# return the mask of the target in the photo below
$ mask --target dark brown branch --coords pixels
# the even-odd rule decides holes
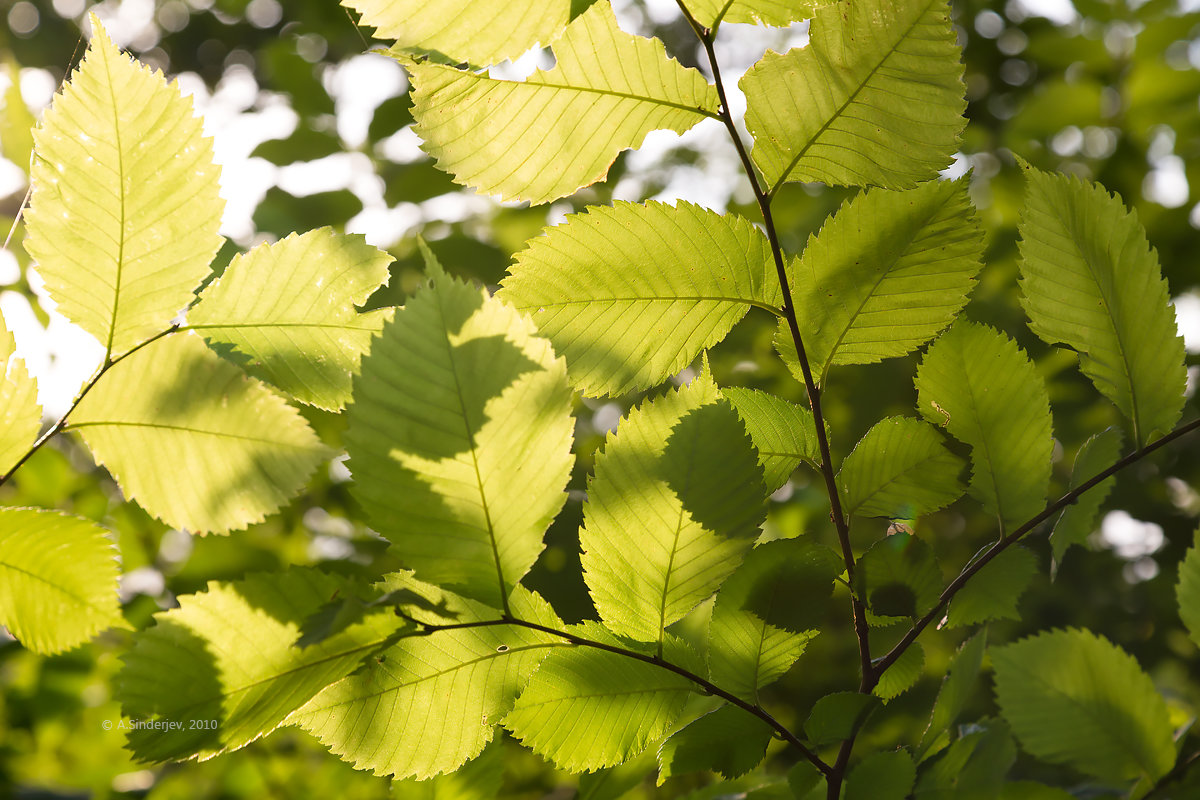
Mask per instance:
[[[934,607],[916,623],[912,629],[882,658],[875,664],[875,682],[904,652],[918,637],[925,628],[941,617],[945,607],[968,580],[982,569],[1003,551],[1061,510],[1077,502],[1082,495],[1113,475],[1170,443],[1200,428],[1200,418],[1173,431],[1154,442],[1131,453],[1050,504],[1040,513],[1008,534],[1001,537],[965,568],[960,573],[943,591]]]
[[[804,744],[798,737],[763,708],[747,701],[723,689],[702,677],[657,655],[649,655],[617,646],[593,640],[543,625],[507,616],[492,620],[445,624],[431,624],[422,622],[397,608],[397,614],[418,626],[417,635],[427,635],[441,631],[509,625],[522,627],[560,638],[574,645],[597,649],[643,662],[671,672],[698,686],[708,694],[718,697],[756,717],[772,728],[781,739],[794,747],[822,773],[828,776],[832,768]]]

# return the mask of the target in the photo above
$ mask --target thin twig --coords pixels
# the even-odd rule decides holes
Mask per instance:
[[[51,428],[41,435],[24,455],[4,474],[0,478],[0,486],[4,485],[19,468],[51,439],[65,428],[71,415],[86,396],[109,370],[125,359],[147,346],[178,331],[179,327],[176,323],[168,328],[150,337],[116,358],[107,359],[93,377],[85,384],[68,409]]]
[[[960,573],[942,592],[935,606],[917,622],[911,630],[883,657],[875,664],[875,682],[893,664],[929,625],[940,618],[945,607],[968,580],[982,569],[1003,551],[1062,509],[1077,502],[1082,495],[1119,471],[1135,463],[1168,444],[1200,428],[1200,418],[1175,430],[1152,443],[1131,453],[1050,504],[1041,512],[1011,532],[1001,537],[965,568]]]
[[[396,614],[419,626],[418,635],[427,635],[441,631],[509,625],[521,627],[558,637],[574,645],[596,649],[644,662],[674,673],[703,689],[705,693],[718,697],[758,718],[770,727],[785,741],[794,747],[823,774],[830,775],[831,767],[812,751],[790,730],[760,706],[749,702],[723,689],[702,677],[657,655],[651,655],[593,640],[547,626],[506,615],[498,619],[446,624],[432,624],[423,622],[396,608]]]

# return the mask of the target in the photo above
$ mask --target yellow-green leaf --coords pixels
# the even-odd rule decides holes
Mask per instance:
[[[350,399],[352,376],[358,372],[360,360],[392,311],[386,309],[359,314],[355,308],[387,281],[390,256],[365,243],[360,237],[338,235],[326,227],[299,235],[293,234],[274,244],[264,244],[234,258],[219,279],[204,290],[196,306],[188,312],[189,327],[198,331],[219,350],[233,348],[234,359],[251,372],[297,399],[328,410],[338,410]]]
[[[552,70],[538,71],[520,83],[397,55],[413,77],[414,118],[427,152],[460,183],[509,200],[527,200],[534,204],[552,201],[603,178],[621,150],[639,147],[647,133],[660,128],[682,133],[706,117],[714,117],[719,102],[715,90],[700,73],[667,57],[662,42],[633,36],[620,31],[610,4],[600,1],[572,21],[554,47],[557,64]]]
[[[571,396],[565,365],[525,316],[479,289],[449,277],[433,264],[433,285],[416,293],[376,340],[355,381],[346,444],[355,481],[353,490],[377,530],[393,542],[396,554],[422,579],[453,587],[457,592],[498,607],[543,550],[543,534],[566,500],[564,489],[571,473]]]
[[[35,134],[36,150],[32,179],[35,188],[27,215],[29,230],[26,246],[60,312],[100,340],[110,357],[120,355],[164,328],[192,299],[222,241],[217,232],[224,206],[218,195],[219,169],[213,165],[211,142],[203,136],[191,102],[160,75],[122,55],[93,16],[93,38],[81,66],[55,100]]]
[[[946,0],[844,0],[819,7],[811,24],[809,45],[781,55],[770,52],[740,80],[748,102],[746,124],[755,140],[752,156],[772,192],[786,181],[818,181],[833,185],[908,188],[931,178],[950,163],[965,123],[963,69]]]
[[[536,44],[547,45],[567,25],[572,5],[571,0],[342,0],[342,4],[359,12],[362,23],[376,28],[376,38],[395,40],[397,47],[439,52],[454,59],[480,65],[494,64],[507,59],[514,59]]]
[[[1049,403],[1044,382],[1025,354],[1006,335],[986,326],[961,320],[931,346],[916,375],[919,412],[931,423],[944,427],[951,435],[970,446],[973,470],[969,491],[1006,528],[1025,522],[1044,508],[1049,484],[1053,444]]]
[[[623,420],[596,460],[595,475],[589,482],[581,539],[583,573],[600,617],[613,632],[643,641],[661,640],[665,627],[681,618],[720,586],[749,550],[765,516],[765,494],[757,457],[741,420],[720,396],[707,372],[680,389],[644,403]]]
[[[15,356],[15,341],[0,315],[0,475],[5,475],[26,453],[37,438],[41,425],[41,408],[37,401],[37,382],[29,373],[24,362]]]
[[[0,622],[28,649],[45,654],[59,653],[83,643],[99,632],[123,623],[117,592],[118,569],[116,548],[106,531],[94,523],[58,512],[36,509],[0,508]]]
[[[618,203],[611,207],[592,207],[530,241],[528,248],[519,253],[498,297],[527,313],[566,359],[572,382],[588,395],[616,394],[657,385],[690,364],[701,351],[719,343],[752,306],[777,313],[782,296],[766,236],[743,218],[724,216],[692,204]]]
[[[125,495],[171,526],[197,532],[224,532],[260,521],[294,497],[329,453],[296,410],[268,388],[211,352],[195,333],[177,333],[137,351],[113,367],[79,403],[65,429],[79,432],[95,458],[115,476]]]
[[[1139,447],[1171,430],[1182,414],[1186,376],[1184,345],[1155,254],[1137,217],[1103,187],[1070,176],[1045,173],[1023,164],[1028,178],[1026,203],[1021,220],[1021,290],[1031,329],[1049,344],[1063,344],[1079,352],[1079,368],[1132,424],[1134,444]]]

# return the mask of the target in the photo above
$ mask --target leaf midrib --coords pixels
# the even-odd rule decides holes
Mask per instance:
[[[814,144],[830,127],[834,122],[842,117],[845,111],[855,100],[886,61],[891,58],[899,46],[911,33],[936,0],[928,0],[921,12],[917,14],[913,22],[870,70],[846,100],[810,138],[782,172],[777,182],[767,193],[767,198],[772,199],[780,188],[787,182],[788,177],[800,161]],[[823,58],[824,54],[817,54],[814,49],[814,57]]]
[[[637,101],[674,109],[714,119],[721,120],[720,114],[709,110],[701,106],[694,106],[642,95],[608,89],[538,81],[532,77],[524,81],[512,81],[497,79],[487,75],[478,75],[466,72],[450,67],[443,67],[462,76],[480,83],[506,84],[519,87],[528,87],[536,90],[544,88],[552,90],[593,94]],[[711,89],[711,84],[707,84]]]

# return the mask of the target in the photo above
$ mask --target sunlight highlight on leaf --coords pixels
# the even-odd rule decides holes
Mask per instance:
[[[204,138],[191,102],[155,72],[134,62],[116,48],[93,15],[93,39],[80,68],[67,83],[35,133],[36,151],[32,177],[35,188],[27,216],[30,234],[25,244],[61,313],[96,337],[112,357],[123,353],[162,330],[191,301],[223,239],[217,234],[224,204],[218,197],[219,170],[213,163],[211,140]]]
[[[106,531],[92,522],[58,512],[37,509],[3,508],[0,512],[0,621],[26,648],[40,654],[51,655],[76,647],[103,630],[116,626],[125,627],[117,595],[118,568],[116,547]]]
[[[551,201],[604,178],[620,151],[640,146],[647,133],[658,128],[684,132],[705,118],[715,116],[718,100],[715,90],[699,72],[668,58],[662,42],[631,36],[619,30],[609,2],[598,2],[572,22],[554,46],[557,63],[553,70],[536,72],[523,82],[505,81],[395,54],[413,76],[415,129],[425,142],[425,150],[458,182],[509,200],[527,200],[534,204]]]
[[[388,279],[389,255],[364,243],[361,237],[337,235],[328,227],[301,234],[293,234],[273,244],[262,244],[243,255],[235,256],[220,278],[203,291],[196,306],[188,312],[188,327],[201,333],[217,351],[233,349],[229,355],[251,373],[301,401],[328,410],[338,410],[350,399],[352,375],[357,374],[361,358],[392,312],[385,309],[360,314],[355,309]]]
[[[936,177],[936,172],[950,163],[965,124],[963,70],[946,0],[845,0],[818,8],[810,30],[810,44],[781,55],[769,51],[739,82],[748,102],[746,125],[756,141],[751,155],[772,193],[786,181],[818,181],[833,185],[907,188]]]
[[[528,572],[543,549],[542,536],[567,499],[564,490],[573,465],[571,399],[564,363],[526,317],[480,290],[445,275],[435,265],[432,286],[417,292],[376,340],[355,382],[346,440],[350,468],[357,478],[352,489],[378,531],[394,543],[394,550],[421,579],[446,585],[472,598],[500,608],[512,587]]]
[[[194,333],[177,333],[143,348],[116,365],[81,401],[64,430],[79,432],[95,459],[113,474],[126,496],[171,526],[199,533],[232,531],[264,519],[293,497],[330,454],[302,417],[277,394],[212,353]]]
[[[553,227],[518,254],[498,297],[527,313],[566,359],[571,381],[587,395],[620,394],[657,385],[689,365],[701,351],[719,343],[753,306],[777,313],[782,297],[766,236],[744,219],[727,217],[686,202],[674,206],[653,202],[639,204],[618,202],[612,208],[595,206]]]

